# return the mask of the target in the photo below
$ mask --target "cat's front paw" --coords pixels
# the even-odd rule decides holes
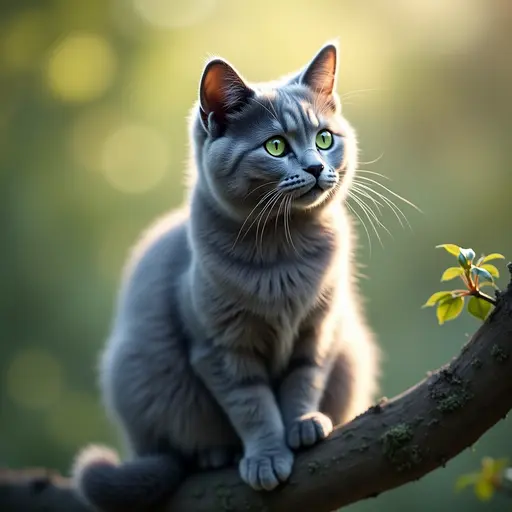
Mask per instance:
[[[277,487],[281,482],[285,482],[291,474],[293,465],[294,458],[293,454],[285,445],[272,449],[265,449],[260,452],[242,458],[239,465],[239,469],[242,480],[256,490],[265,490],[270,491]]]
[[[298,449],[302,447],[309,447],[326,438],[333,431],[333,425],[330,418],[320,412],[313,412],[304,415],[292,421],[287,430],[287,444],[293,449]]]

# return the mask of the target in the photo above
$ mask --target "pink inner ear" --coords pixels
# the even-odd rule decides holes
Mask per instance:
[[[332,45],[323,49],[310,64],[306,70],[303,77],[303,83],[304,83],[317,92],[329,95],[332,93],[335,85],[336,67],[336,49]]]
[[[250,94],[251,90],[233,68],[226,62],[219,60],[210,63],[206,69],[202,79],[200,95],[201,106],[207,117],[212,111],[221,123],[228,113],[245,101]]]
[[[203,82],[201,104],[203,109],[207,115],[211,112],[213,112],[217,115],[221,114],[226,102],[225,93],[225,70],[223,65],[219,63],[212,66],[208,71]]]

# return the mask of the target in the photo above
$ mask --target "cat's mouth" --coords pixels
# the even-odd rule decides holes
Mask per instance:
[[[309,183],[304,183],[305,179],[303,179],[298,182],[290,183],[291,184],[285,183],[280,189],[287,194],[291,195],[293,199],[293,203],[300,208],[304,207],[308,208],[317,204],[321,203],[326,196],[329,190],[332,189],[332,183],[319,179],[310,180]]]
[[[314,185],[304,191],[300,193],[295,197],[294,202],[300,204],[307,204],[308,206],[318,201],[318,199],[326,192],[318,185],[320,184],[316,183]]]
[[[322,188],[318,185],[318,181],[310,188],[304,192],[297,197],[302,198],[307,196],[311,196],[320,194],[323,192]]]

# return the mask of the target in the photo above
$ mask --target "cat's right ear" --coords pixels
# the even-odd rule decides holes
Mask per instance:
[[[206,130],[211,132],[214,124],[222,128],[225,126],[228,115],[241,109],[254,94],[254,91],[247,85],[243,79],[231,65],[222,59],[214,59],[209,62],[204,69],[200,84],[200,113],[202,122]]]

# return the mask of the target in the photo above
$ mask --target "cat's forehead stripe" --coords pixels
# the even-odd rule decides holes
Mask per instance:
[[[307,126],[310,125],[317,126],[318,121],[311,108],[303,99],[299,99],[286,95],[282,95],[279,105],[280,121],[286,133],[293,134],[297,136],[306,136]]]
[[[303,103],[303,107],[306,113],[310,123],[317,129],[320,123],[311,106],[304,104]]]

